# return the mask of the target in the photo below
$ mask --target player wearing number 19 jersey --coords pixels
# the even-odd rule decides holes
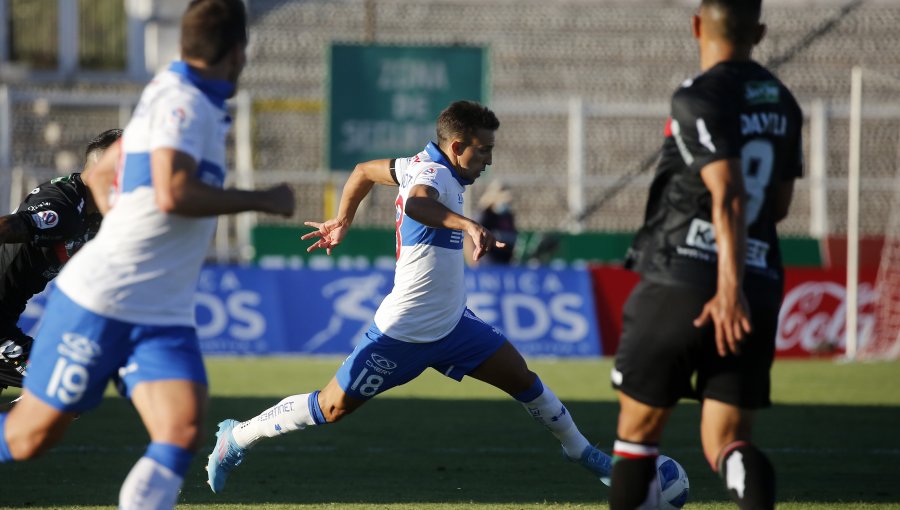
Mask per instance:
[[[770,405],[770,370],[774,358],[776,329],[783,288],[783,272],[775,224],[786,216],[791,200],[794,180],[802,175],[801,111],[791,92],[773,74],[751,59],[752,49],[762,38],[766,28],[760,23],[761,0],[702,0],[699,12],[692,18],[693,36],[699,41],[701,75],[682,84],[673,95],[661,158],[650,190],[644,223],[628,252],[627,265],[642,275],[623,309],[623,332],[611,379],[619,395],[620,409],[610,503],[612,510],[654,506],[647,488],[654,476],[658,444],[670,412],[681,397],[693,397],[702,402],[701,439],[706,458],[740,508],[773,508],[775,499],[775,472],[765,455],[751,443],[754,411]]]

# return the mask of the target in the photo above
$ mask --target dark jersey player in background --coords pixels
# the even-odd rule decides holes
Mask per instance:
[[[0,391],[8,387],[21,387],[27,359],[31,349],[32,339],[18,328],[17,323],[29,299],[42,291],[57,274],[65,263],[79,248],[96,234],[102,218],[96,208],[91,194],[82,180],[110,145],[116,142],[122,134],[120,129],[112,129],[103,132],[87,145],[83,172],[57,177],[33,189],[14,213],[0,217],[0,306]]]
[[[784,279],[775,224],[787,215],[795,181],[802,172],[801,137],[802,113],[794,97],[776,77],[751,59],[751,50],[763,37],[765,27],[759,23],[761,0],[703,0],[691,23],[699,43],[702,74],[682,84],[673,97],[662,155],[650,192],[645,219],[629,254],[629,264],[643,276],[624,307],[622,339],[612,374],[613,386],[619,391],[620,409],[610,503],[613,510],[638,508],[656,495],[646,489],[656,475],[655,463],[660,436],[674,406],[682,396],[700,399],[702,406],[700,429],[704,455],[740,509],[773,508],[775,499],[775,471],[765,455],[750,442],[754,410],[770,406],[770,372]]]

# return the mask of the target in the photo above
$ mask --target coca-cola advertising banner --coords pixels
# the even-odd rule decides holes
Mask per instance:
[[[789,268],[786,271],[785,292],[779,318],[779,327],[776,341],[777,357],[802,357],[839,355],[844,353],[846,334],[846,269],[824,269]],[[619,267],[605,266],[596,266],[591,268],[599,330],[604,341],[602,349],[604,355],[614,355],[621,332],[621,311],[625,301],[639,279],[638,275]],[[858,297],[859,307],[858,326],[860,346],[865,346],[873,337],[875,322],[874,306],[877,300],[877,291],[875,287],[876,271],[871,269],[862,269],[859,275]]]
[[[785,292],[779,317],[779,327],[776,343],[777,355],[802,357],[841,354],[845,352],[846,332],[846,268],[828,270],[820,269],[788,268],[785,277]],[[877,299],[875,284],[877,270],[869,268],[860,271],[858,290],[858,340],[861,348],[873,339],[875,323],[875,306]]]

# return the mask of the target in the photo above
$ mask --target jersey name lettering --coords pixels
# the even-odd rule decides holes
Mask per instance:
[[[786,136],[787,132],[787,117],[781,114],[772,112],[761,112],[763,113],[740,114],[741,128],[741,133],[743,136],[769,134],[777,136]]]

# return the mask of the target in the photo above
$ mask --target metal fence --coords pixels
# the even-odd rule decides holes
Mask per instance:
[[[472,190],[474,204],[490,179],[501,178],[513,189],[519,228],[531,230],[577,230],[632,231],[640,225],[652,169],[638,174],[612,196],[608,189],[661,145],[666,104],[604,103],[576,99],[497,98],[491,103],[503,123],[498,135],[493,168]],[[42,92],[0,86],[0,207],[10,211],[37,182],[81,167],[84,143],[105,129],[125,124],[138,97],[133,93]],[[229,167],[236,170],[228,183],[247,187],[289,182],[299,196],[296,216],[286,220],[264,217],[262,222],[298,224],[331,214],[346,175],[327,171],[321,165],[324,142],[324,111],[316,101],[255,99],[243,92],[234,103],[236,121],[229,145]],[[787,235],[840,234],[846,232],[848,113],[846,106],[821,104],[804,108],[811,117],[805,129],[808,176],[798,182],[792,213],[780,230]],[[869,102],[863,111],[861,235],[881,235],[889,218],[900,135],[900,106]],[[250,231],[258,216],[249,214],[222,220],[215,253],[222,260],[245,260],[249,257]],[[376,188],[357,217],[357,225],[388,227],[394,225],[393,188]],[[572,219],[601,199],[603,205],[577,225]]]

